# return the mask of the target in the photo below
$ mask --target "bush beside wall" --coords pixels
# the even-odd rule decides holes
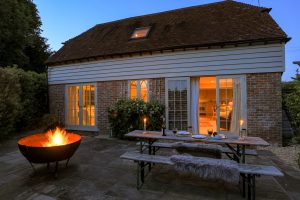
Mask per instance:
[[[47,111],[47,83],[45,74],[40,74],[33,72],[25,72],[24,70],[16,68],[0,68],[0,133],[0,137],[4,137],[13,132],[22,130],[30,128],[34,126]]]
[[[140,100],[123,99],[118,101],[114,104],[108,109],[108,115],[109,121],[112,131],[113,136],[123,138],[123,135],[133,130],[139,129],[143,129],[143,120],[146,116],[147,120],[147,130],[161,130],[162,125],[163,121],[164,111],[165,110],[164,106],[156,101],[151,101],[146,103]]]
[[[295,80],[291,82],[283,83],[283,88],[282,86],[283,92],[283,106],[287,111],[292,125],[294,130],[297,135],[300,135],[300,80],[295,79]]]

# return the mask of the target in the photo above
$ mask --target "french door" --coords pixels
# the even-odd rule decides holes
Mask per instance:
[[[84,83],[86,84],[67,85],[66,88],[66,127],[69,129],[80,130],[95,131],[97,130],[96,121],[96,89],[95,84],[91,83]]]
[[[245,76],[240,76],[222,76],[216,77],[217,82],[216,87],[216,114],[217,132],[228,132],[238,134],[239,130],[247,127],[246,100],[246,83]]]
[[[189,125],[190,117],[189,112],[190,114],[190,78],[188,77],[183,77],[181,78],[167,78],[165,83],[166,93],[165,92],[166,98],[166,113],[167,125],[167,129],[170,129],[187,130]]]

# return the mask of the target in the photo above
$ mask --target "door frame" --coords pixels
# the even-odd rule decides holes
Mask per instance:
[[[241,118],[242,118],[244,122],[242,127],[247,129],[247,90],[246,75],[222,75],[220,76],[216,76],[216,118],[217,132],[221,132],[220,129],[220,87],[219,80],[222,79],[239,78],[241,82]],[[230,132],[224,132],[222,133],[231,133]],[[230,134],[235,134],[237,133],[232,133]]]
[[[77,84],[67,84],[65,87],[65,125],[66,129],[73,130],[92,131],[98,131],[98,120],[97,110],[98,106],[97,95],[97,83],[79,83]],[[83,126],[82,123],[82,117],[83,119],[82,112],[82,96],[83,86],[86,85],[94,85],[94,95],[95,113],[95,125],[93,126]],[[71,86],[79,86],[79,125],[68,125],[68,87]]]

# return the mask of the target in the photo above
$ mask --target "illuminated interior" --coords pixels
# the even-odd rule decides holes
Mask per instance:
[[[148,101],[147,82],[146,80],[141,80],[140,83],[140,99],[144,101],[145,102],[147,102]]]
[[[130,81],[130,98],[133,100],[137,99],[137,81]]]
[[[146,102],[148,101],[148,81],[146,80],[139,80],[135,81],[130,81],[130,99],[134,100],[136,99],[140,99]]]
[[[201,77],[199,83],[199,130],[201,134],[207,134],[208,130],[217,131],[217,98],[216,94],[217,86],[217,81],[216,77]],[[230,131],[231,116],[233,104],[233,100],[232,79],[220,79],[219,85],[220,103],[220,110],[219,114],[220,118],[220,131]]]
[[[147,37],[149,33],[150,29],[150,27],[143,27],[145,28],[141,28],[135,29],[131,37],[132,39],[143,38]]]
[[[68,86],[68,125],[79,125],[79,88],[81,87],[77,86]]]
[[[94,85],[90,84],[86,84],[84,85],[68,86],[68,125],[75,126],[83,125],[84,126],[94,126],[95,124],[95,90]]]
[[[94,126],[95,124],[95,105],[94,98],[95,100],[94,93],[94,85],[85,85],[83,86],[82,99],[82,107],[83,123],[81,123],[85,126]]]

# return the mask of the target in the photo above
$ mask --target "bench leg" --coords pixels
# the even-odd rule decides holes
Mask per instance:
[[[246,175],[245,174],[241,174],[242,180],[242,195],[244,199],[246,195]]]
[[[247,193],[248,191],[247,198],[249,200],[255,200],[256,193],[255,180],[255,175],[247,175],[247,181],[248,189]]]
[[[148,146],[149,150],[149,155],[153,154],[152,153],[152,147],[153,149],[152,145],[149,144],[149,148]],[[151,163],[149,163],[149,164],[148,168],[150,173],[151,170]]]
[[[145,168],[145,164],[142,160],[141,163],[139,160],[137,163],[137,189],[139,190],[142,186],[144,183],[145,175],[144,166]]]

